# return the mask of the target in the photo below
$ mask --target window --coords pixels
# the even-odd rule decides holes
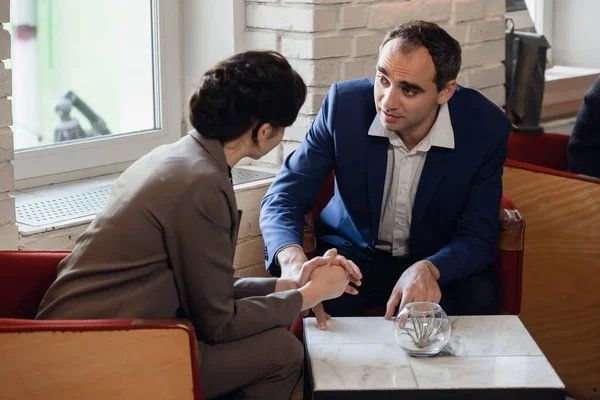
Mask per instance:
[[[525,3],[525,0],[506,0],[506,12],[525,11],[527,10],[527,7]]]
[[[535,32],[534,24],[529,10],[525,0],[506,0],[506,18],[510,19],[513,23],[516,30],[522,31],[526,31]]]
[[[181,135],[182,110],[181,105],[179,51],[179,2],[170,0],[11,0],[11,14],[12,58],[8,66],[13,70],[13,131],[15,146],[15,180],[23,180],[66,173],[75,170],[97,170],[110,165],[129,163],[159,145],[177,140]]]
[[[553,64],[553,52],[552,48],[555,47],[554,40],[554,30],[553,26],[554,16],[554,1],[550,0],[506,0],[506,18],[511,19],[516,30],[528,32],[535,32],[539,34],[543,34],[551,45],[547,52],[547,60],[550,66]]]

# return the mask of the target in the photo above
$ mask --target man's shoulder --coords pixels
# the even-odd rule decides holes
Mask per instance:
[[[492,102],[482,94],[476,90],[464,87],[458,87],[448,104],[451,117],[454,126],[455,121],[461,127],[467,125],[476,130],[484,130],[488,132],[496,131],[501,132],[509,129],[510,123],[502,109]]]
[[[366,78],[362,79],[343,81],[335,83],[331,86],[328,96],[328,101],[330,106],[334,106],[337,111],[345,115],[349,114],[358,117],[364,114],[370,115],[374,107],[374,80]]]
[[[366,94],[372,94],[374,89],[374,79],[370,78],[364,78],[362,79],[350,80],[337,82],[334,86],[336,90],[338,95],[344,95],[361,93]]]
[[[495,104],[478,91],[467,87],[458,86],[454,94],[448,104],[451,112],[461,112],[473,116],[473,111],[483,112],[487,115],[493,115],[499,118],[506,119],[505,115],[501,108]]]

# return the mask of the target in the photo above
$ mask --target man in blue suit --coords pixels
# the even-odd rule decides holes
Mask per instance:
[[[568,168],[570,172],[600,178],[600,77],[598,77],[594,83],[585,94],[583,103],[578,113],[572,134],[569,139],[568,146]]]
[[[296,275],[306,258],[302,249],[304,215],[312,208],[319,190],[332,171],[335,175],[335,194],[320,216],[318,250],[336,246],[338,252],[359,266],[363,277],[358,296],[346,295],[313,308],[321,329],[325,329],[328,316],[358,316],[371,307],[386,306],[385,318],[391,318],[397,308],[414,301],[439,302],[449,314],[494,314],[500,311],[500,297],[492,265],[498,238],[498,215],[502,189],[502,174],[510,125],[502,111],[477,91],[457,86],[456,79],[461,63],[461,45],[435,23],[412,21],[392,30],[382,42],[375,78],[342,82],[332,85],[314,122],[299,148],[287,158],[278,176],[263,200],[261,208],[261,228],[265,242],[266,267],[272,275]]]

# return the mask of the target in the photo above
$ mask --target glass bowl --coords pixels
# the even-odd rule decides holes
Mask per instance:
[[[398,314],[394,323],[394,336],[399,346],[404,349],[406,353],[412,356],[417,356],[424,357],[437,355],[449,341],[451,334],[451,325],[448,317],[444,310],[437,304],[426,302],[414,302],[406,305]]]

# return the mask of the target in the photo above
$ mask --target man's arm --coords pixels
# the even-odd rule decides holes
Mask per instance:
[[[496,138],[486,151],[486,158],[474,177],[465,205],[458,219],[455,233],[451,242],[434,255],[426,258],[436,267],[440,274],[438,282],[441,285],[470,275],[477,270],[485,269],[493,260],[496,252],[498,237],[498,215],[502,192],[502,182],[503,166],[507,152],[507,143],[510,126],[509,122],[505,119],[499,121],[494,133],[491,137]]]
[[[300,271],[301,267],[308,259],[302,247],[293,244],[282,247],[275,254],[274,267],[279,267],[281,271],[281,278],[295,278]]]
[[[332,170],[334,157],[332,129],[335,111],[335,101],[337,90],[335,83],[325,98],[320,111],[307,134],[298,149],[287,158],[280,172],[261,203],[260,225],[265,243],[266,269],[274,275],[282,274],[286,276],[290,273],[286,270],[297,266],[301,266],[304,222],[304,216],[313,207],[317,194]],[[291,244],[296,245],[285,248],[278,255],[279,262],[274,261],[277,251]]]

